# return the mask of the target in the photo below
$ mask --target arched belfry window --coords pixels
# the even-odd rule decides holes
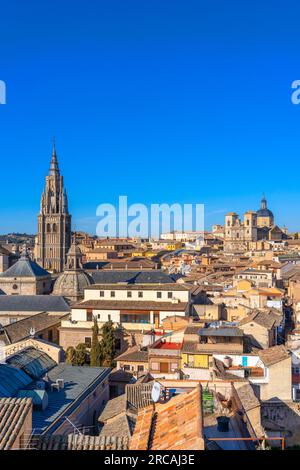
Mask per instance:
[[[48,233],[52,232],[51,231],[51,226],[49,222],[46,227],[47,234]]]

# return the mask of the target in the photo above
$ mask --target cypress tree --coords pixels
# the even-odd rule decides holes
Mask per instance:
[[[75,355],[75,348],[73,346],[69,346],[66,351],[66,363],[74,365]]]
[[[94,366],[98,367],[101,366],[102,358],[101,344],[100,343],[98,338],[99,332],[99,330],[97,320],[95,316],[94,317],[94,324],[92,330],[92,339],[90,355],[90,366]]]
[[[102,358],[101,365],[107,367],[113,367],[114,363],[113,359],[115,354],[115,334],[113,326],[113,322],[110,320],[104,324],[101,329],[102,338],[101,342]]]
[[[75,351],[74,364],[78,366],[82,366],[85,365],[86,361],[86,353],[87,355],[86,345],[83,343],[79,343],[76,347]]]

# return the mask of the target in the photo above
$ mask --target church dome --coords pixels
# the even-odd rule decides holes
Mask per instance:
[[[259,210],[257,212],[257,217],[269,217],[270,219],[274,219],[274,215],[273,215],[272,211],[267,208],[267,201],[264,195],[261,201],[261,206]]]
[[[84,296],[84,288],[89,286],[94,283],[94,282],[91,276],[82,270],[78,270],[70,271],[72,270],[67,270],[60,274],[54,283],[53,294],[62,296],[66,297],[69,301],[76,301]]]
[[[268,209],[261,209],[257,211],[257,216],[260,217],[268,217],[273,218],[274,216],[272,212]]]
[[[70,301],[77,301],[84,296],[84,288],[94,283],[93,278],[83,270],[81,261],[82,255],[80,248],[76,245],[76,241],[74,240],[70,248],[67,256],[67,260],[66,267],[63,273],[59,275],[54,284],[53,293],[54,295],[58,295],[66,297]]]

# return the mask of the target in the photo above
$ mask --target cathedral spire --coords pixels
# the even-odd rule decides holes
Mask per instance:
[[[37,262],[45,269],[49,269],[53,272],[62,272],[64,268],[67,254],[71,244],[71,216],[68,211],[68,204],[66,192],[64,191],[63,178],[59,170],[55,145],[53,140],[52,157],[49,172],[45,179],[45,187],[41,197],[41,203],[40,212],[38,218],[38,237],[36,253]]]
[[[50,166],[49,175],[59,175],[59,170],[57,157],[56,150],[55,142],[55,138],[53,138],[52,155]]]

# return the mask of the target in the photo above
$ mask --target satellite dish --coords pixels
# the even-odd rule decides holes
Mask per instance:
[[[153,402],[158,402],[160,398],[161,390],[161,386],[158,382],[154,382],[151,393],[151,395]]]

